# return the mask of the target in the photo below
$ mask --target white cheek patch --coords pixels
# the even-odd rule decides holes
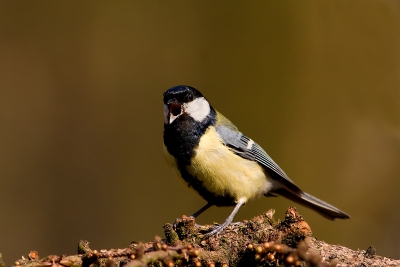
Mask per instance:
[[[201,122],[202,121],[209,115],[210,111],[210,106],[208,102],[204,97],[200,97],[188,103],[184,104],[184,108],[186,113],[190,115],[191,117],[197,121]]]
[[[164,104],[164,124],[168,124],[168,118],[169,110],[168,106]]]

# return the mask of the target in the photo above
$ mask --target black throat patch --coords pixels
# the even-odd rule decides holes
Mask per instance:
[[[190,165],[190,158],[195,154],[195,149],[198,145],[201,137],[205,132],[209,126],[215,125],[216,121],[216,113],[214,109],[210,106],[210,112],[204,120],[200,122],[195,120],[187,114],[183,114],[179,117],[171,124],[164,124],[164,143],[169,153],[174,156],[177,161],[179,167],[185,167]]]
[[[179,117],[170,125],[164,124],[164,143],[169,153],[176,159],[177,165],[183,179],[207,201],[217,206],[231,206],[235,205],[235,198],[226,194],[216,195],[205,188],[200,180],[193,176],[187,171],[186,167],[190,165],[191,158],[195,156],[195,151],[200,141],[201,136],[205,133],[208,127],[216,125],[216,111],[210,106],[210,114],[201,122],[195,120],[187,114],[183,114]]]

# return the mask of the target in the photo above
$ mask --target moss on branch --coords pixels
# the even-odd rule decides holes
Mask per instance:
[[[166,266],[170,267],[177,266],[209,267],[246,266],[373,266],[400,266],[400,261],[375,255],[375,250],[371,247],[365,251],[359,250],[355,251],[345,247],[327,244],[312,237],[311,228],[295,208],[289,208],[283,221],[275,222],[273,216],[274,212],[271,210],[252,219],[238,224],[232,224],[226,228],[220,236],[205,237],[205,233],[209,232],[213,226],[196,226],[193,218],[184,216],[176,221],[174,225],[170,224],[164,224],[165,238],[156,237],[153,241],[142,243],[132,243],[128,248],[104,250],[97,251],[90,248],[88,241],[80,241],[78,247],[78,254],[69,256],[50,255],[41,259],[35,250],[30,252],[28,256],[15,261],[15,266],[35,267],[113,267]]]

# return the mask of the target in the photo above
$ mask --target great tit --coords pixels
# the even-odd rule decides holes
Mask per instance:
[[[203,95],[193,87],[182,85],[169,88],[163,95],[164,109],[164,152],[168,163],[185,182],[206,200],[207,204],[192,215],[195,218],[212,206],[234,206],[233,211],[225,221],[206,235],[219,235],[232,221],[239,208],[248,201],[263,195],[268,196],[280,195],[312,209],[321,215],[329,219],[347,219],[349,215],[335,207],[301,190],[256,142],[241,133],[235,125],[212,107]]]

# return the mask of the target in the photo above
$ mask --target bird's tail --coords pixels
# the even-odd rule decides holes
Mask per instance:
[[[302,191],[294,192],[288,189],[283,189],[274,192],[291,200],[312,209],[321,215],[329,219],[333,220],[337,218],[344,219],[350,218],[350,216],[344,212],[333,206],[307,193]]]

